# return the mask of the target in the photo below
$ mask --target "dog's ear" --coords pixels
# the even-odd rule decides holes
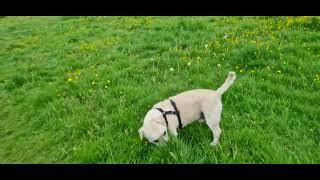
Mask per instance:
[[[140,139],[143,140],[143,128],[142,127],[138,130],[140,137]]]

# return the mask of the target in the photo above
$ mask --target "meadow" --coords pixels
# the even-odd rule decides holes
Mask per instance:
[[[110,164],[189,163],[197,164],[204,163],[220,164],[265,163],[277,164],[282,163],[320,163],[320,17],[314,17],[134,17],[70,17],[0,17],[0,163],[106,163]],[[235,83],[222,97],[223,107],[221,126],[222,132],[219,146],[211,147],[212,133],[205,123],[194,123],[179,131],[179,137],[161,148],[140,140],[138,130],[141,126],[146,112],[156,103],[178,93],[195,88],[216,89],[223,83],[229,71],[234,71],[238,74]]]

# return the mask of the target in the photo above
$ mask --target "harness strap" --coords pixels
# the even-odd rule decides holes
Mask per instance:
[[[162,114],[165,120],[166,124],[167,127],[168,125],[168,123],[165,111],[163,109],[159,108],[154,108],[158,110],[162,113]]]
[[[176,116],[177,116],[179,123],[179,129],[183,128],[182,127],[182,123],[181,121],[180,112],[178,110],[176,105],[174,101],[170,99],[171,105],[174,107]]]
[[[154,108],[158,110],[162,113],[162,114],[166,122],[167,127],[168,125],[168,123],[166,115],[171,114],[175,114],[177,116],[179,123],[179,129],[183,128],[182,127],[182,123],[181,121],[180,112],[178,110],[174,101],[170,99],[170,102],[173,107],[175,111],[165,111],[161,108]]]

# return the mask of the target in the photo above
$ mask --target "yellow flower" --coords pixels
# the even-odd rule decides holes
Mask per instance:
[[[73,79],[72,78],[68,78],[68,82],[71,82]]]

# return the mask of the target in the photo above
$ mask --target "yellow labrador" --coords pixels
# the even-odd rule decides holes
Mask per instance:
[[[144,119],[143,126],[138,130],[141,140],[145,137],[150,142],[157,145],[167,142],[169,138],[167,131],[174,136],[178,135],[177,128],[182,128],[195,121],[206,122],[213,134],[213,140],[210,145],[218,145],[221,132],[219,125],[221,116],[222,108],[221,96],[233,83],[236,78],[236,72],[229,72],[228,76],[225,81],[224,84],[215,91],[208,89],[200,89],[190,90],[169,98],[154,105],[152,109],[148,111]]]

